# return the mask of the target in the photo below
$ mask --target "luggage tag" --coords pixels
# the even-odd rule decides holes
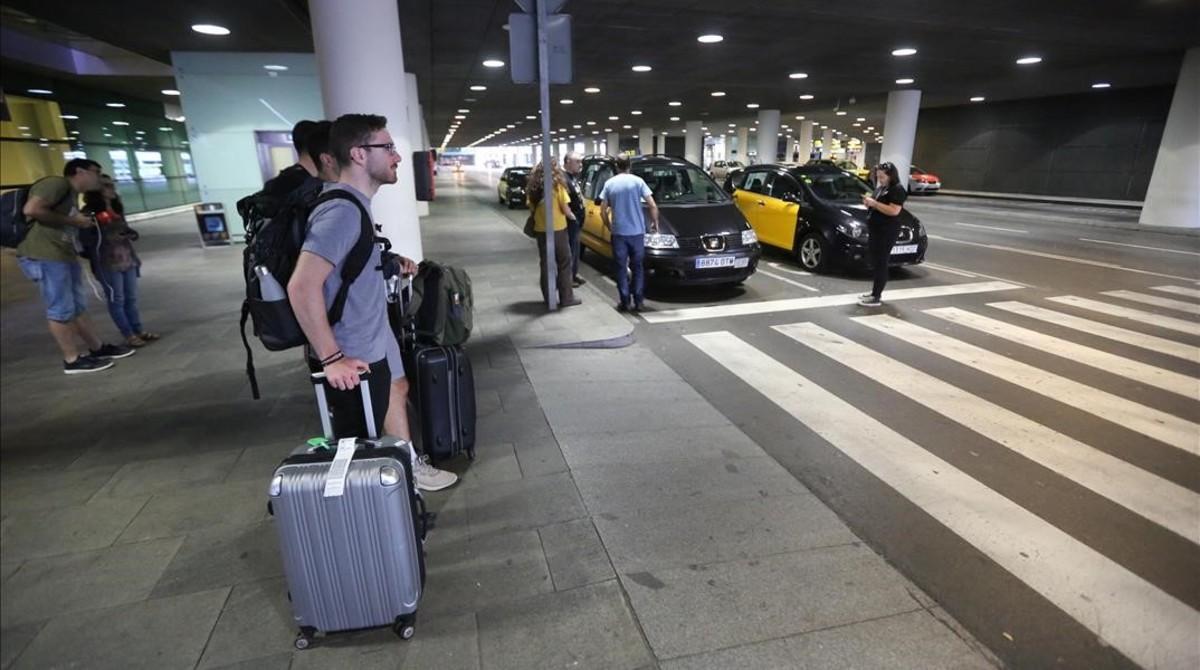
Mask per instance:
[[[325,484],[323,497],[341,497],[344,493],[345,483],[348,472],[357,444],[357,438],[343,438],[338,441],[337,451],[330,467]]]

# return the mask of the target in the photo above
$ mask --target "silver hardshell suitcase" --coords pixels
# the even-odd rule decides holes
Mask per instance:
[[[300,629],[294,645],[300,650],[309,647],[315,634],[391,625],[398,636],[406,640],[414,635],[416,612],[425,580],[423,547],[427,517],[422,500],[414,485],[410,445],[402,440],[378,440],[367,379],[360,383],[370,439],[357,439],[338,493],[330,490],[330,474],[344,464],[334,464],[338,444],[333,440],[323,373],[313,375],[326,441],[298,449],[277,468],[270,484],[268,508],[277,527],[294,619]]]

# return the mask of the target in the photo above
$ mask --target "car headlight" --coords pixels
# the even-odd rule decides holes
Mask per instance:
[[[660,249],[678,249],[679,245],[676,236],[669,234],[647,234],[645,240],[645,245],[647,248]]]
[[[837,223],[836,227],[839,232],[846,236],[856,240],[864,240],[868,238],[867,227],[857,220],[848,220]]]
[[[758,240],[756,232],[752,229],[746,229],[741,232],[741,242],[743,246],[747,246],[757,244]]]

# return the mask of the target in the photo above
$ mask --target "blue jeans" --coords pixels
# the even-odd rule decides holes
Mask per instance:
[[[137,305],[137,268],[133,267],[124,271],[101,269],[99,278],[102,283],[108,309],[113,322],[125,338],[142,333],[143,329]]]
[[[51,321],[69,323],[86,310],[87,298],[83,283],[82,269],[77,261],[56,261],[19,257],[18,262],[22,273],[37,284],[46,307],[46,318]]]
[[[612,235],[612,246],[614,254],[616,279],[620,303],[629,306],[631,294],[627,269],[632,266],[633,281],[632,292],[632,304],[641,305],[644,301],[644,293],[645,277],[644,273],[645,235]]]

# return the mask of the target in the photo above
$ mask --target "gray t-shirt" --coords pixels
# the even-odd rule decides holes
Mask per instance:
[[[372,363],[388,358],[392,379],[404,376],[398,346],[387,317],[386,287],[382,272],[377,270],[381,263],[379,246],[375,245],[368,263],[349,289],[341,320],[332,327],[338,345],[345,355]],[[341,272],[346,259],[358,240],[362,228],[360,211],[349,201],[336,200],[319,205],[309,217],[307,234],[302,250],[318,255],[334,265],[334,269],[326,279],[323,288],[326,305],[331,306],[341,285]],[[342,189],[355,196],[370,213],[370,198],[348,185],[339,183],[326,184],[323,190]]]

